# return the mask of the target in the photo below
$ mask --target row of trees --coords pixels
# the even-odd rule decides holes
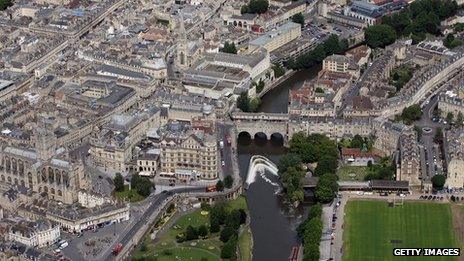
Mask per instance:
[[[247,4],[242,6],[241,9],[241,13],[244,14],[244,13],[261,14],[267,12],[268,8],[269,8],[269,4],[268,0],[249,0],[251,1]]]
[[[248,92],[245,91],[240,94],[240,95],[237,99],[237,107],[243,111],[244,112],[256,112],[259,107],[261,103],[261,101],[259,97],[253,98],[253,99],[248,96]]]
[[[304,247],[304,261],[318,261],[320,257],[319,245],[322,233],[323,225],[321,217],[322,213],[322,204],[316,204],[310,208],[309,212],[308,217],[305,221],[301,223],[297,229],[298,236],[300,237],[303,243]]]
[[[223,191],[225,187],[226,188],[230,189],[233,185],[234,180],[232,176],[230,175],[229,175],[224,178],[224,181],[220,180],[216,183],[216,190],[219,191]]]
[[[455,1],[447,0],[419,0],[413,2],[405,9],[390,16],[383,17],[381,25],[377,25],[371,26],[365,29],[365,36],[366,42],[371,48],[383,47],[394,42],[399,37],[411,37],[414,43],[424,40],[427,33],[435,35],[440,35],[440,21],[441,21],[456,14],[458,7],[457,3]]]
[[[236,258],[237,241],[238,235],[238,231],[241,225],[246,223],[247,215],[246,211],[243,209],[235,209],[229,212],[224,204],[218,204],[212,207],[206,204],[203,204],[201,209],[209,211],[210,215],[209,217],[210,225],[210,233],[216,233],[220,232],[220,239],[224,244],[221,251],[221,258],[237,259]]]
[[[322,43],[317,45],[313,50],[308,53],[302,55],[294,60],[290,60],[285,63],[286,67],[293,69],[297,69],[308,68],[316,64],[321,62],[326,57],[333,54],[340,54],[345,52],[349,48],[349,44],[346,39],[340,40],[336,34],[331,34],[327,40]]]

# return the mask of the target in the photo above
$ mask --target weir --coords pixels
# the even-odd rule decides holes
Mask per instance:
[[[265,157],[260,155],[255,155],[250,158],[249,168],[248,169],[245,187],[247,189],[256,179],[257,172],[261,170],[267,170],[273,174],[273,175],[278,176],[278,169],[276,165],[271,161]]]

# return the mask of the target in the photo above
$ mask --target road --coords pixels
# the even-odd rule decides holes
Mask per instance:
[[[433,96],[428,103],[426,103],[422,109],[423,111],[423,115],[420,120],[415,123],[415,125],[423,129],[423,134],[420,140],[421,162],[421,168],[422,180],[428,181],[436,174],[442,172],[442,164],[439,147],[434,141],[435,136],[437,128],[445,129],[446,125],[441,123],[432,121],[433,115],[434,110],[438,103],[438,96]]]
[[[219,123],[217,124],[218,130],[218,139],[223,141],[224,143],[224,147],[221,151],[221,161],[224,161],[225,165],[223,166],[222,167],[222,175],[221,179],[222,179],[226,176],[233,174],[233,166],[234,154],[233,150],[234,150],[233,146],[227,144],[226,136],[229,135],[233,138],[232,130],[233,126],[231,122],[230,124],[224,123]]]
[[[82,238],[73,239],[72,245],[64,251],[67,257],[71,258],[73,260],[82,260],[82,255],[78,253],[76,245],[86,239],[93,237],[103,237],[106,235],[116,234],[116,238],[112,239],[111,247],[105,247],[104,251],[94,258],[97,260],[112,260],[112,250],[117,243],[120,243],[124,246],[130,242],[134,236],[142,227],[144,225],[149,223],[149,218],[151,214],[159,210],[158,208],[161,206],[163,201],[176,194],[199,192],[204,191],[204,187],[189,187],[187,188],[180,188],[158,194],[152,194],[142,202],[134,206],[131,206],[131,217],[130,221],[117,224],[115,228],[113,225],[100,229],[96,233],[92,232],[86,232]]]

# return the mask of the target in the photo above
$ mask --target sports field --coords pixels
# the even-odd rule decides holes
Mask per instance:
[[[410,202],[405,202],[403,206],[389,207],[386,201],[349,201],[345,208],[345,228],[343,236],[344,244],[344,251],[343,256],[345,261],[374,260],[403,260],[408,258],[394,257],[392,253],[393,248],[397,248],[446,247],[458,247],[458,240],[453,229],[453,223],[450,205],[445,204]],[[437,257],[430,258],[420,257],[420,260],[457,260],[457,258],[449,257],[445,257],[441,258]]]

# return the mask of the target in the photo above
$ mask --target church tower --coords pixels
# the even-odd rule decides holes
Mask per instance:
[[[188,44],[186,32],[182,12],[179,12],[180,16],[178,37],[177,52],[177,57],[176,61],[177,65],[181,68],[185,68],[188,67],[187,55],[188,51]]]
[[[51,130],[46,118],[40,117],[37,123],[37,127],[34,132],[34,140],[36,152],[40,160],[45,161],[49,160],[54,155],[56,147],[56,137],[52,130]]]

